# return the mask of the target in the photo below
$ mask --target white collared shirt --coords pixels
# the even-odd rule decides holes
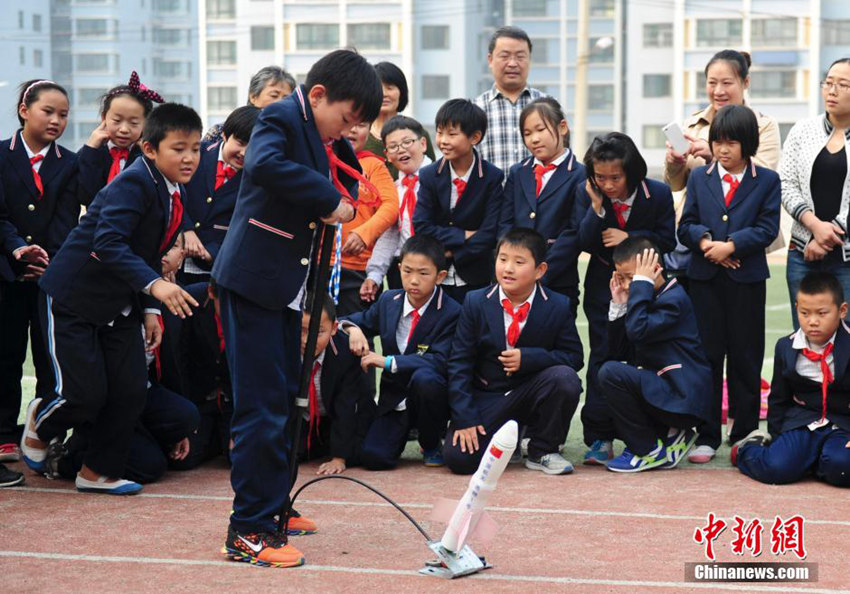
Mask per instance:
[[[467,183],[476,164],[477,157],[474,157],[472,163],[464,176],[458,176],[450,162],[449,165],[451,181],[450,186],[451,191],[450,206],[451,210],[454,210],[459,199],[457,188],[454,182],[457,178]],[[453,263],[449,268],[447,275],[443,282],[445,285],[461,287],[468,284],[457,272],[456,268]]]
[[[627,205],[629,208],[623,211],[622,214],[624,221],[628,222],[629,217],[637,194],[637,187],[629,197],[622,201],[611,199],[611,203],[617,202],[621,202]],[[603,206],[601,214],[597,214],[600,218],[604,218],[606,214],[605,208]]]
[[[742,180],[744,175],[743,171],[737,174],[732,174],[725,169],[718,161],[717,164],[717,170],[721,181],[722,189],[724,197],[728,194],[730,187],[730,183],[724,181],[725,174],[730,174],[739,184]]]
[[[406,212],[399,210],[400,236],[398,247],[395,256],[399,255],[401,247],[412,235],[412,221]],[[397,180],[395,182],[398,193],[399,207],[401,209],[406,191],[403,180],[408,174],[399,171]],[[423,155],[423,160],[416,172],[415,175],[419,176],[422,169],[433,162],[427,155]],[[414,193],[418,196],[420,184],[417,178],[417,182],[414,187]]]
[[[808,340],[802,328],[801,328],[793,335],[792,348],[801,352],[797,356],[795,364],[795,371],[802,377],[819,384],[823,383],[823,375],[820,362],[810,360],[802,354],[802,349],[806,348],[819,354],[823,353],[828,344],[834,344],[837,333],[834,333],[826,344],[819,346],[812,345]],[[825,358],[830,371],[834,377],[835,373],[834,358],[834,354],[832,352]],[[814,430],[829,423],[826,417],[823,421],[818,420],[811,423],[807,426],[810,430]]]
[[[408,340],[412,323],[412,319],[411,314],[415,308],[410,302],[408,297],[405,293],[404,300],[404,304],[402,312],[396,331],[396,340],[399,352],[403,354],[407,350]],[[420,320],[431,303],[437,291],[436,287],[425,304],[416,310],[420,316]],[[392,371],[395,372],[395,362],[393,361]]]
[[[568,147],[561,156],[553,160],[551,164],[555,165],[556,169],[545,172],[542,177],[541,190],[541,194],[558,167],[567,159],[571,156],[571,151]],[[534,158],[532,169],[538,165],[544,166],[543,162],[536,158]]]
[[[120,171],[118,172],[123,172],[126,165],[127,159],[121,158],[119,161]],[[107,143],[107,148],[110,152],[114,148],[120,148],[110,140]]]
[[[505,299],[509,299],[503,290],[500,285],[498,290],[499,296],[499,306],[502,310],[503,314],[505,338],[506,349],[513,348],[508,344],[507,339],[508,330],[513,320],[512,316],[505,311],[502,304]],[[514,311],[516,311],[526,303],[529,303],[529,315],[536,293],[536,284],[528,298],[523,303],[518,306],[514,306]],[[528,316],[527,315],[525,320],[519,323],[520,335],[528,320]]]
[[[34,156],[39,155],[46,158],[49,149],[52,143],[47,145],[43,149],[36,153],[27,145],[21,131],[20,137],[22,144],[24,147],[28,157],[31,160]],[[32,169],[38,173],[44,161],[44,158],[38,162],[32,165]]]

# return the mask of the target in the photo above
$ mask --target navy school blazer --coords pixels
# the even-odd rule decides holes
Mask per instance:
[[[88,206],[99,191],[106,186],[109,172],[113,161],[106,142],[100,147],[95,149],[85,144],[77,153],[79,168],[78,198],[81,204]],[[137,159],[142,156],[142,152],[138,145],[134,143],[129,150],[129,155],[125,163],[125,170]]]
[[[796,371],[797,358],[800,352],[793,348],[794,334],[779,339],[775,345],[774,368],[768,404],[768,431],[775,438],[781,433],[806,426],[821,419],[823,401],[821,384],[802,377]],[[843,320],[837,329],[833,352],[834,380],[828,387],[826,416],[832,424],[837,425],[846,431],[850,431],[850,329]]]
[[[578,279],[577,261],[580,251],[577,245],[573,213],[578,189],[583,187],[586,177],[586,169],[571,150],[567,157],[555,170],[538,198],[536,194],[536,182],[533,171],[534,159],[530,158],[511,167],[505,186],[498,234],[498,238],[515,226],[533,228],[547,240],[547,272],[543,279],[543,284],[556,290],[575,289],[577,295]]]
[[[194,231],[214,260],[215,260],[230,224],[237,198],[242,177],[242,170],[238,170],[234,176],[215,191],[216,172],[221,141],[210,144],[202,145],[200,165],[192,178],[186,185],[187,198],[184,213],[184,231]],[[204,268],[209,265],[202,260],[195,259],[196,264]]]
[[[39,282],[42,289],[55,300],[93,324],[104,325],[112,321],[128,306],[158,307],[158,302],[149,295],[140,295],[143,288],[161,277],[161,254],[159,248],[165,237],[171,200],[165,180],[152,162],[142,156],[98,193],[83,218],[53,259]]]
[[[320,379],[322,401],[331,423],[329,456],[350,459],[354,456],[359,427],[363,427],[373,411],[372,390],[369,384],[369,376],[362,371],[359,358],[351,353],[347,334],[338,331],[326,348]]]
[[[330,181],[328,158],[314,121],[306,90],[302,85],[290,96],[263,109],[254,128],[246,154],[239,192],[230,225],[212,269],[212,275],[220,285],[268,309],[278,310],[286,308],[299,293],[309,268],[312,247],[319,218],[334,212],[342,197]],[[333,150],[339,158],[357,171],[362,171],[348,140],[340,139],[333,142]],[[340,171],[339,178],[352,197],[357,197],[357,182]]]
[[[380,336],[383,356],[394,356],[397,369],[396,373],[382,372],[380,395],[378,406],[380,412],[392,410],[406,397],[407,387],[414,372],[423,367],[428,367],[436,374],[446,376],[452,338],[461,309],[460,305],[446,294],[441,287],[437,286],[431,302],[419,321],[405,351],[400,352],[396,339],[396,331],[404,308],[405,292],[400,289],[384,291],[378,300],[365,311],[344,318],[359,327],[368,338]]]
[[[654,372],[666,382],[642,381],[642,396],[653,406],[669,412],[691,415],[708,421],[712,392],[712,373],[704,352],[698,329],[696,315],[689,297],[675,279],[670,279],[657,292],[653,283],[644,281],[631,282],[626,315],[608,324],[609,360],[621,360]]]
[[[54,142],[50,146],[39,170],[44,192],[40,200],[29,160],[19,129],[11,138],[0,142],[0,180],[9,222],[16,230],[15,234],[27,244],[36,244],[45,249],[52,258],[77,223],[81,211],[77,196],[78,171],[76,154]],[[0,257],[0,277],[10,280],[24,273],[27,264],[13,260],[12,256]]]
[[[420,184],[412,222],[415,233],[429,234],[441,241],[445,249],[453,253],[453,263],[463,280],[473,286],[482,286],[489,283],[493,275],[493,253],[496,243],[503,192],[502,183],[504,176],[502,171],[480,157],[475,149],[475,161],[464,193],[453,211],[450,206],[452,190],[451,169],[447,160],[443,158],[420,170],[419,177]],[[478,231],[469,239],[465,240],[465,231]]]
[[[499,300],[498,284],[467,293],[454,337],[448,366],[450,403],[453,424],[457,429],[480,425],[481,421],[477,400],[482,399],[502,398],[505,393],[520,386],[534,374],[555,365],[566,365],[577,371],[583,367],[583,351],[568,298],[539,284],[527,320],[516,345],[521,351],[521,369],[516,373],[508,377],[497,357],[507,348],[503,307]]]
[[[688,178],[686,203],[677,232],[680,242],[691,250],[691,259],[688,269],[688,277],[697,280],[709,280],[722,270],[735,282],[750,283],[766,280],[770,276],[765,254],[765,250],[778,235],[781,199],[780,178],[774,171],[758,166],[751,162],[745,170],[741,183],[729,207],[725,207],[725,199],[719,174],[715,163],[694,169]],[[741,261],[741,268],[729,269],[713,264],[705,258],[698,245],[706,234],[719,241],[733,240],[735,247],[734,257]]]
[[[12,253],[19,248],[28,245],[17,233],[17,229],[9,220],[8,211],[6,207],[2,184],[0,184],[0,247],[2,247],[2,253],[0,253],[0,262],[4,261],[7,256],[12,258]],[[11,269],[0,263],[0,280],[11,281],[14,279]]]
[[[620,229],[609,197],[603,195],[604,217],[599,217],[591,206],[591,199],[583,185],[577,193],[574,217],[578,220],[578,240],[581,250],[588,252],[591,256],[585,280],[587,298],[603,301],[607,304],[610,299],[609,281],[614,268],[612,255],[614,248],[607,248],[603,245],[602,232],[609,228]],[[661,182],[645,178],[637,187],[636,194],[624,229],[630,236],[647,238],[656,245],[662,254],[673,250],[676,246],[675,233],[675,216],[672,194],[669,186]]]

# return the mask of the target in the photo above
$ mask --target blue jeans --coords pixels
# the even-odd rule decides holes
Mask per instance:
[[[845,295],[845,299],[850,299],[850,262],[844,262],[841,253],[841,248],[837,247],[822,260],[809,262],[804,260],[803,252],[798,249],[789,249],[786,270],[786,276],[790,299],[793,326],[796,331],[799,327],[795,306],[796,295],[802,280],[807,273],[814,271],[824,271],[834,274],[843,288]]]

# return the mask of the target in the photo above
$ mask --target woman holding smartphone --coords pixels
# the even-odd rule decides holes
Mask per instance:
[[[732,50],[724,50],[717,53],[710,59],[705,68],[706,84],[706,93],[709,103],[704,109],[696,112],[686,119],[682,127],[690,148],[684,153],[677,152],[668,141],[664,172],[664,180],[674,193],[685,190],[691,170],[711,162],[712,155],[708,140],[710,126],[717,111],[727,105],[746,105],[745,93],[750,83],[749,70],[752,62],[749,53]],[[773,170],[778,168],[780,158],[781,142],[779,127],[775,119],[754,110],[759,128],[759,140],[758,151],[753,158],[754,164]],[[679,243],[675,251],[665,255],[665,267],[668,273],[675,275],[687,286],[686,271],[691,257],[687,249]],[[676,216],[677,224],[685,205],[686,197],[684,193],[676,205]],[[783,246],[774,244],[768,251]]]

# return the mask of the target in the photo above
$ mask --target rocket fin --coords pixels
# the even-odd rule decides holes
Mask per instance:
[[[445,498],[441,498],[435,502],[430,517],[431,521],[446,523],[446,524],[450,521],[453,514],[458,505],[458,500],[453,500]]]
[[[475,528],[467,537],[474,538],[477,542],[486,543],[493,539],[499,528],[494,519],[485,511],[481,513]]]

